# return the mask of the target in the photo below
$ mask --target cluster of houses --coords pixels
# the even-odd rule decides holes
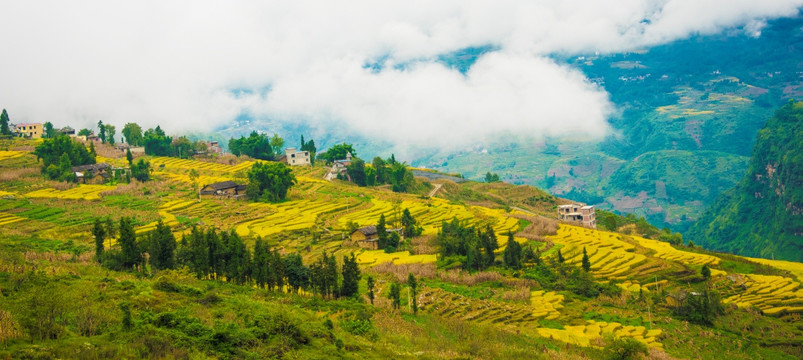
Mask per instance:
[[[573,204],[559,205],[558,210],[559,219],[566,222],[571,222],[580,224],[583,226],[596,229],[595,207],[579,203],[571,203]]]
[[[325,175],[325,179],[330,181],[339,177],[337,176],[342,176],[347,177],[347,168],[352,162],[352,156],[350,152],[346,152],[346,159],[335,160],[329,172]]]

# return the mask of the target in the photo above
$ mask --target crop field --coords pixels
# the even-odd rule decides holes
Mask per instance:
[[[317,199],[315,200],[298,200],[275,204],[255,203],[249,206],[254,207],[264,208],[273,213],[262,218],[245,222],[236,227],[237,233],[242,236],[266,236],[286,231],[292,231],[313,228],[320,215],[342,210],[346,208],[349,204],[329,201],[325,199]]]
[[[549,320],[557,319],[560,315],[559,310],[563,308],[562,303],[564,299],[564,295],[557,294],[553,291],[546,292],[543,290],[540,290],[531,292],[530,301],[533,308],[533,317],[539,318],[543,317]]]
[[[25,197],[34,198],[51,198],[75,200],[100,200],[100,193],[107,191],[114,190],[117,186],[99,185],[78,185],[77,187],[66,190],[58,190],[50,188],[38,190],[25,194]]]
[[[642,326],[636,326],[624,325],[614,322],[599,322],[592,320],[588,320],[585,325],[564,326],[564,329],[542,328],[538,328],[537,332],[543,337],[554,339],[568,343],[586,347],[592,346],[592,342],[603,337],[604,335],[611,334],[617,337],[630,337],[643,343],[649,347],[662,348],[662,344],[655,339],[663,332],[658,329],[649,330]]]
[[[712,265],[716,265],[720,263],[720,259],[716,257],[704,254],[691,253],[673,248],[669,243],[661,241],[642,238],[635,236],[633,237],[641,246],[655,251],[654,256],[660,258],[677,262],[688,265],[701,265],[705,264]]]
[[[0,151],[0,161],[8,159],[11,159],[22,156],[28,152],[20,151]]]
[[[372,266],[384,263],[391,262],[397,265],[406,264],[415,264],[432,263],[436,261],[436,255],[430,254],[413,255],[408,251],[404,251],[391,253],[387,253],[383,250],[366,250],[356,255],[357,261],[361,266]]]
[[[654,289],[657,287],[663,286],[669,282],[665,279],[655,282],[647,282],[642,284],[635,280],[626,280],[621,283],[615,284],[620,287],[624,290],[634,293],[642,292],[647,293],[651,291],[650,288]]]
[[[256,162],[252,161],[246,161],[236,165],[228,165],[195,160],[191,160],[167,157],[156,157],[150,160],[152,166],[159,168],[162,164],[166,168],[187,170],[194,169],[204,171],[212,171],[226,173],[233,173],[250,167]]]
[[[16,194],[12,192],[2,191],[0,191],[0,197],[4,197],[8,196],[11,197],[16,196]]]
[[[567,263],[580,266],[582,258],[582,251],[585,246],[591,265],[591,273],[597,277],[615,279],[621,279],[633,274],[631,270],[642,264],[647,262],[647,256],[635,253],[635,245],[619,240],[621,235],[569,225],[562,224],[555,235],[548,238],[556,243],[563,245],[562,253]],[[644,275],[649,271],[640,273]]]
[[[458,318],[463,320],[495,325],[520,327],[521,329],[534,328],[537,324],[531,307],[527,305],[480,299],[473,299],[437,288],[427,288],[421,293],[419,303],[421,309],[430,313],[449,318]]]
[[[507,241],[504,235],[509,231],[516,231],[518,227],[518,220],[508,216],[502,210],[492,209],[476,206],[467,207],[453,204],[446,200],[434,198],[426,202],[409,200],[405,200],[395,207],[392,202],[372,198],[370,207],[352,212],[339,217],[338,223],[341,228],[345,228],[348,223],[353,221],[362,226],[374,225],[378,222],[380,215],[384,214],[388,223],[392,224],[396,223],[403,209],[408,209],[419,225],[424,228],[424,235],[436,234],[443,221],[450,221],[455,218],[473,225],[491,224],[501,246]]]
[[[169,180],[178,181],[190,184],[193,182],[187,174],[182,174],[164,171],[155,171],[154,174],[162,176]],[[210,184],[218,182],[228,181],[233,180],[229,177],[219,176],[203,175],[199,175],[197,182],[200,186],[204,186]]]
[[[788,261],[776,260],[757,258],[746,258],[751,261],[783,270],[788,271],[796,277],[799,282],[803,282],[803,263],[792,262]]]
[[[2,212],[0,212],[0,226],[2,226],[14,223],[20,221],[25,220],[25,219],[14,215]]]
[[[739,294],[728,297],[722,301],[728,303],[733,303],[740,307],[757,307],[766,314],[771,315],[781,315],[787,313],[803,313],[803,288],[800,283],[792,279],[779,276],[769,275],[747,274],[743,286],[747,289]]]

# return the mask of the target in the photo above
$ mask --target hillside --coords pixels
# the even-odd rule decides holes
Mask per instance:
[[[723,194],[692,227],[686,237],[708,248],[744,255],[798,261],[803,261],[803,171],[803,102],[790,103],[779,109],[759,132],[747,173],[736,187]]]
[[[412,161],[415,165],[464,174],[466,178],[478,180],[488,171],[496,172],[507,182],[538,186],[554,194],[588,202],[610,210],[635,213],[659,227],[667,226],[676,231],[684,232],[722,192],[735,186],[746,170],[750,152],[757,133],[776,108],[789,99],[799,98],[801,91],[799,75],[802,70],[803,18],[799,17],[770,21],[758,37],[742,29],[733,29],[722,34],[699,36],[629,53],[576,56],[555,59],[581,71],[593,82],[606,89],[619,113],[608,120],[615,133],[599,143],[582,142],[577,139],[531,139],[506,136],[462,151],[429,154]]]
[[[531,186],[500,183],[454,182],[448,179],[431,180],[442,187],[434,195],[394,193],[386,187],[359,187],[349,182],[321,180],[327,169],[322,166],[292,168],[298,183],[289,190],[286,201],[272,203],[205,197],[199,200],[198,186],[222,180],[244,181],[246,171],[258,161],[238,158],[188,159],[141,156],[152,165],[152,181],[82,185],[46,180],[32,151],[39,142],[17,139],[0,142],[0,359],[76,358],[154,358],[158,359],[249,358],[325,359],[418,358],[434,359],[475,358],[599,359],[639,352],[654,358],[794,359],[803,356],[803,328],[799,321],[803,308],[803,264],[712,253],[695,247],[675,246],[646,236],[638,226],[624,225],[612,232],[557,222],[556,205],[566,201]],[[265,257],[264,246],[286,262],[297,254],[310,273],[305,280],[316,282],[319,262],[327,256],[344,275],[334,278],[334,287],[345,286],[346,258],[353,253],[362,275],[354,298],[323,294],[313,285],[290,286],[302,276],[290,268],[279,276],[288,285],[275,288],[261,284],[257,265]],[[129,270],[114,270],[95,261],[94,220],[117,219],[130,217],[137,242],[148,250],[145,260]],[[374,225],[383,214],[391,226],[400,226],[406,208],[422,231],[390,252],[360,248],[349,236],[352,226]],[[495,240],[494,251],[444,256],[447,240],[458,242],[475,237]],[[175,235],[170,265],[156,265],[160,254],[152,241]],[[97,161],[126,167],[126,158],[99,144]],[[212,245],[219,234],[228,239],[220,253],[226,261],[221,268],[212,267]],[[106,239],[106,252],[117,252],[124,246],[122,233]],[[516,245],[535,250],[518,262],[511,262]],[[197,251],[211,263],[201,271],[194,261]],[[488,260],[480,271],[471,267],[474,255]],[[445,223],[463,234],[445,240]],[[398,310],[388,297],[401,284]],[[368,296],[368,275],[375,279],[373,301]],[[408,284],[410,275],[419,280],[415,296]],[[198,228],[206,232],[209,243],[197,242]],[[200,173],[196,185],[190,170]],[[585,253],[589,267],[582,271]]]

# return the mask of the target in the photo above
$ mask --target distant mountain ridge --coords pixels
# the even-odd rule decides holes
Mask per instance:
[[[748,172],[735,188],[724,193],[704,214],[688,232],[686,238],[708,248],[745,255],[796,261],[803,261],[803,102],[791,102],[783,106],[758,134]]]

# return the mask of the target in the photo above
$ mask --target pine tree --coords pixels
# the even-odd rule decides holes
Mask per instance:
[[[704,279],[705,280],[709,280],[711,276],[711,272],[709,267],[705,263],[701,269],[701,274]]]
[[[358,295],[359,289],[358,284],[361,277],[361,273],[354,254],[352,251],[350,258],[343,256],[343,267],[342,271],[343,277],[343,282],[341,291],[341,295],[345,297],[353,297]]]
[[[417,314],[418,309],[417,298],[417,285],[418,287],[417,281],[415,277],[412,273],[408,273],[408,286],[410,287],[412,300],[412,309],[415,315],[416,314]]]
[[[558,249],[557,254],[558,263],[564,263],[565,260],[561,253],[560,249]]]
[[[389,291],[389,295],[388,295],[392,302],[392,305],[394,309],[399,309],[401,304],[400,297],[400,285],[396,283],[391,283]]]
[[[126,149],[126,158],[130,167],[133,163],[133,156],[130,150],[131,149]]]
[[[142,259],[142,255],[136,242],[136,235],[130,218],[124,217],[120,219],[119,232],[119,242],[121,246],[121,262],[124,268],[132,268],[141,263]]]
[[[6,109],[3,109],[1,114],[0,115],[0,135],[13,135],[10,130],[9,124],[10,120],[7,113]]]
[[[506,267],[514,269],[520,269],[522,260],[522,249],[520,244],[516,242],[514,236],[512,232],[509,232],[507,244],[505,249],[503,255],[504,262]]]
[[[375,295],[374,291],[375,283],[374,279],[372,276],[368,276],[367,279],[366,284],[368,295],[368,297],[372,305],[374,304]]]
[[[582,268],[585,272],[589,272],[591,266],[589,258],[585,247],[583,247],[582,267]]]
[[[100,138],[102,143],[106,143],[106,133],[105,128],[101,119],[98,123],[99,133],[98,137]]]
[[[104,228],[100,219],[96,217],[94,224],[92,232],[94,236],[95,240],[96,252],[96,258],[99,261],[103,253],[104,249],[105,228]]]
[[[388,235],[386,227],[386,222],[384,214],[381,214],[377,226],[376,224],[377,237],[378,235],[377,244],[379,249],[383,249],[387,248],[388,244]]]

